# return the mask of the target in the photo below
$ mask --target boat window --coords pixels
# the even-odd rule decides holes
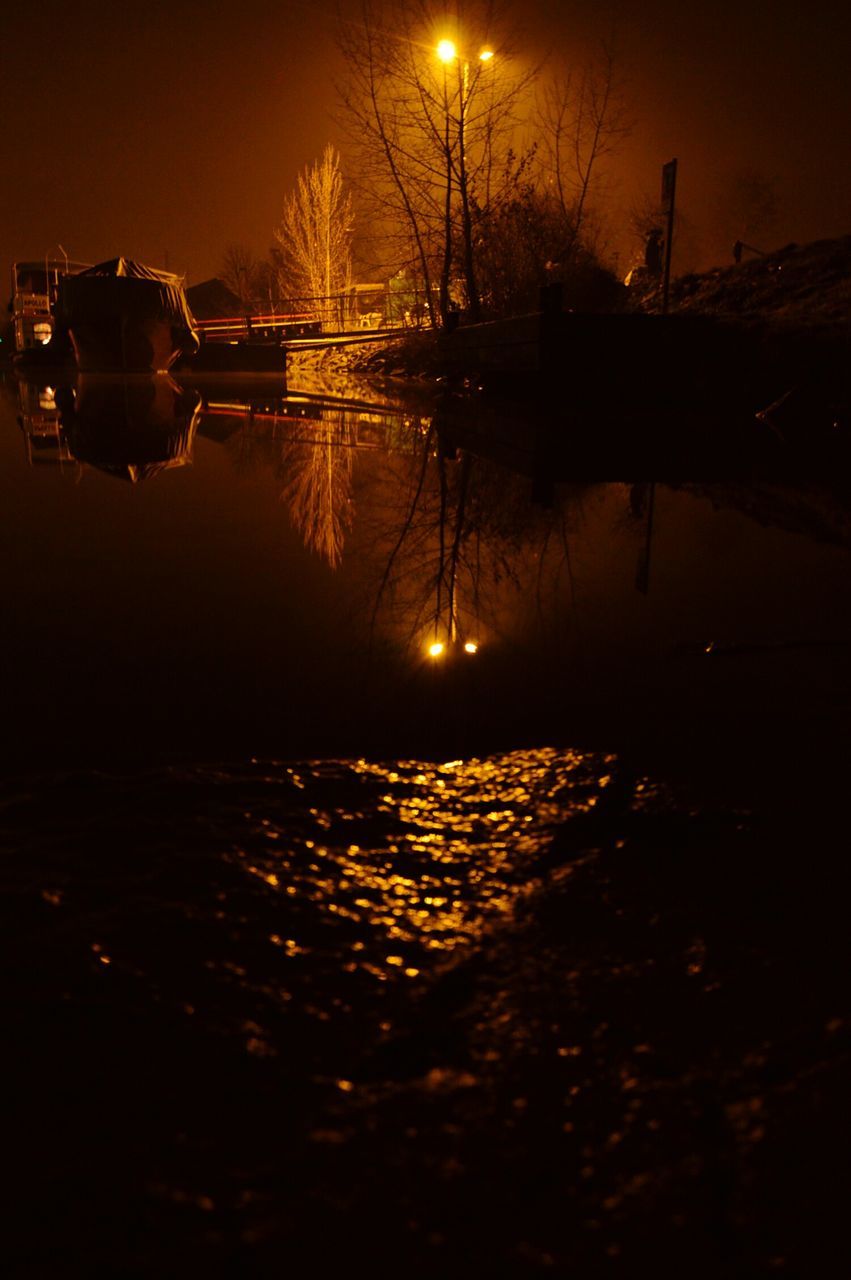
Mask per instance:
[[[33,294],[46,294],[48,290],[46,273],[42,270],[24,269],[18,271],[17,279],[18,291]]]

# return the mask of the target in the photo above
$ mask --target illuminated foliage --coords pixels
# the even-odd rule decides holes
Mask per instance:
[[[328,300],[348,293],[352,282],[351,251],[354,222],[351,197],[345,193],[338,152],[330,145],[325,148],[320,161],[307,167],[299,177],[295,191],[285,201],[282,221],[274,233],[282,253],[282,269],[290,286],[303,296]]]

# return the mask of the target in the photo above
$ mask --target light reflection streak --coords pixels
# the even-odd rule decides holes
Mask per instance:
[[[594,805],[601,778],[611,771],[613,758],[549,749],[515,753],[490,759],[427,764],[415,762],[302,765],[282,771],[281,780],[292,787],[284,819],[270,811],[246,811],[246,840],[232,855],[262,892],[278,894],[283,919],[269,941],[292,960],[336,947],[345,973],[362,973],[381,983],[419,978],[424,966],[479,941],[493,920],[508,913],[530,886],[529,867],[548,845],[554,827],[571,815],[588,813]],[[331,785],[351,802],[328,805],[317,793]],[[292,804],[303,804],[302,816],[294,821]],[[337,937],[326,937],[328,923]]]

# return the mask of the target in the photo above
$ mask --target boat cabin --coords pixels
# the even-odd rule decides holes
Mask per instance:
[[[60,279],[64,276],[75,274],[85,269],[88,264],[70,262],[64,258],[58,260],[46,258],[35,261],[15,263],[12,268],[12,304],[15,350],[22,352],[45,345],[50,341],[54,328],[53,305],[57,297]]]

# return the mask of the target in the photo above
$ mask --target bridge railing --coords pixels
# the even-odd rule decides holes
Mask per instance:
[[[322,330],[322,320],[311,312],[282,314],[250,315],[195,320],[196,327],[204,342],[230,343],[241,341],[282,339],[318,335]]]
[[[404,327],[421,327],[425,318],[423,307],[413,291],[394,291],[383,285],[375,286],[358,285],[345,293],[326,296],[306,296],[282,298],[279,304],[287,310],[261,311],[262,303],[243,301],[245,312],[238,316],[227,316],[196,321],[197,328],[205,342],[233,342],[255,340],[285,340],[294,338],[346,334],[363,330]]]

